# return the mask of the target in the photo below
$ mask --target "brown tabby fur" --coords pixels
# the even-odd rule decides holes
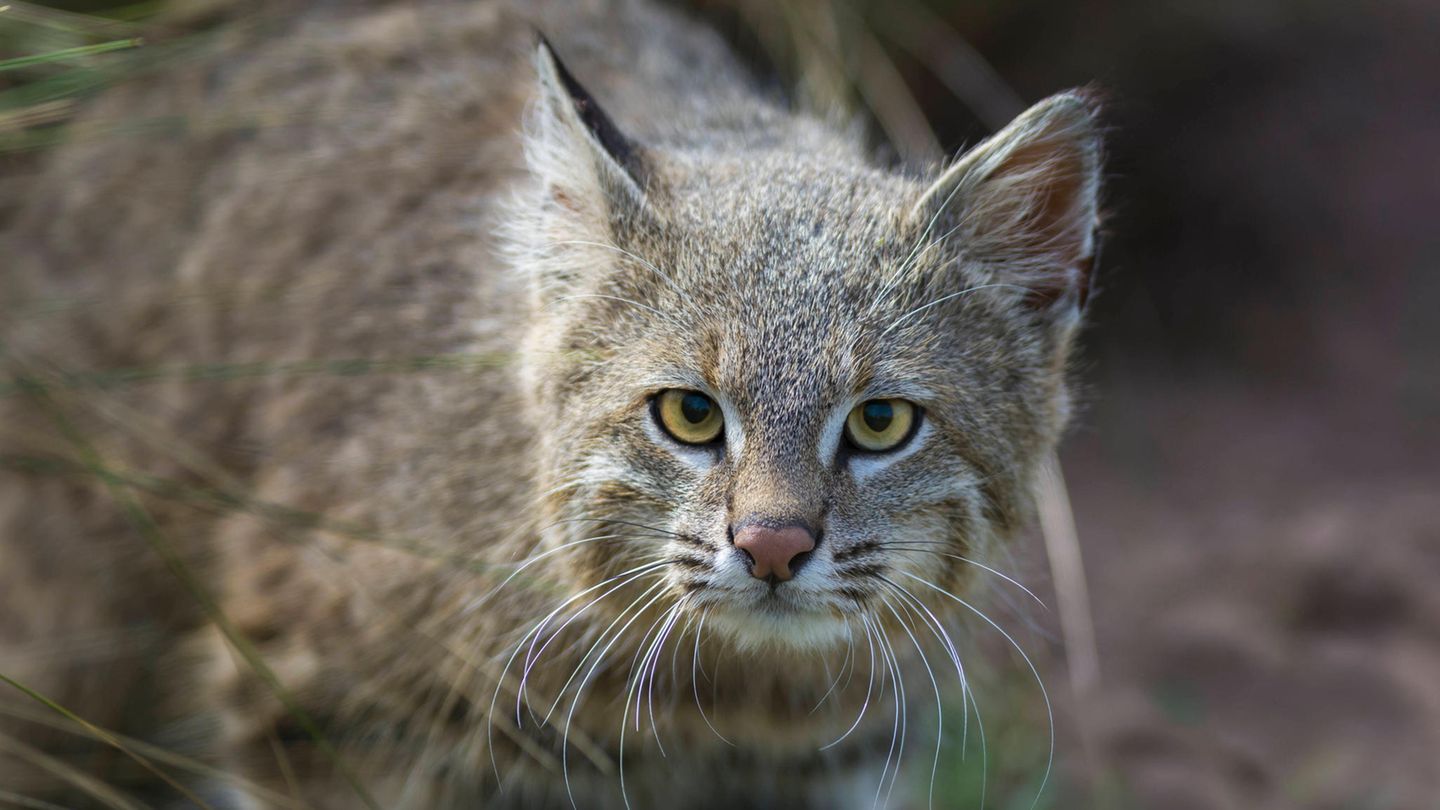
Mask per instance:
[[[268,12],[227,27],[213,52],[95,98],[76,131],[119,119],[184,123],[66,145],[0,189],[5,394],[0,407],[0,671],[97,724],[213,763],[230,776],[175,771],[186,789],[213,807],[390,807],[829,807],[871,804],[895,732],[883,632],[917,702],[931,694],[913,647],[926,644],[937,673],[951,663],[921,611],[955,630],[966,609],[912,577],[965,596],[983,575],[958,556],[984,561],[1027,519],[1031,479],[1066,422],[1065,367],[1093,249],[1099,147],[1092,102],[1075,93],[1048,100],[944,173],[928,177],[876,166],[856,139],[765,96],[714,34],[664,9],[618,0],[523,10],[504,3],[322,4],[301,14]],[[28,797],[126,807],[178,796],[125,756],[81,747],[75,735],[41,728],[32,701],[12,692],[0,724],[0,785]],[[727,527],[748,515],[804,519],[824,532],[808,568],[776,590],[746,576]],[[861,458],[842,447],[836,415],[874,396],[903,396],[924,408],[922,430],[894,457]],[[656,428],[647,401],[660,388],[705,389],[727,408],[726,446],[715,452],[678,447]],[[537,24],[614,124],[607,130],[533,37]],[[153,378],[98,384],[114,369],[160,370]],[[874,704],[840,746],[816,750],[845,732],[866,702]]]

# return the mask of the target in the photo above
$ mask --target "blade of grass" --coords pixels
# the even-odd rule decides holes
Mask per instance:
[[[102,393],[97,396],[87,396],[80,401],[87,409],[101,416],[118,430],[132,435],[178,460],[186,467],[204,477],[222,481],[226,492],[242,492],[243,488],[220,467],[206,460],[203,455],[175,437],[161,437],[163,429],[153,426],[145,415]],[[489,666],[475,658],[473,649],[459,648],[445,639],[435,637],[421,627],[401,626],[397,623],[398,629],[415,633],[464,665],[468,671],[482,672],[493,680],[500,676]],[[280,517],[263,511],[258,515],[276,537],[286,542],[301,543],[300,533],[315,528],[280,518],[300,514],[300,510],[280,506]],[[558,763],[502,715],[495,723],[507,737],[542,766],[558,773]],[[603,773],[613,773],[613,765],[598,746],[584,734],[572,731],[572,743]],[[33,384],[41,379],[31,363],[23,376]],[[541,581],[534,575],[515,579],[516,584],[533,585]],[[317,513],[302,513],[321,524],[335,524]],[[76,464],[83,475],[92,475],[94,471]],[[512,681],[505,685],[513,691],[516,687]],[[359,589],[356,596],[364,597],[364,590]],[[244,495],[238,495],[245,500],[256,500]],[[369,537],[384,538],[372,532]],[[345,573],[342,565],[336,573]],[[146,476],[152,481],[164,480]],[[477,561],[467,560],[473,567]]]
[[[30,808],[34,810],[70,810],[63,806],[42,800],[24,796],[4,789],[0,789],[0,803],[6,803],[23,808]]]
[[[238,511],[252,514],[263,520],[281,522],[293,529],[304,531],[318,531],[406,552],[418,557],[444,562],[477,573],[488,573],[500,567],[430,547],[412,538],[394,536],[372,530],[358,524],[335,520],[323,514],[259,499],[230,490],[198,486],[110,466],[88,466],[66,458],[0,453],[0,468],[45,475],[61,475],[69,477],[94,477],[109,485],[123,486],[163,498],[190,504],[220,514]]]
[[[344,358],[328,360],[265,361],[120,368],[88,372],[59,373],[43,379],[35,376],[17,376],[0,383],[0,398],[30,391],[49,391],[55,389],[103,389],[172,380],[191,382],[273,377],[331,376],[353,376],[382,373],[412,373],[434,371],[468,371],[513,363],[516,356],[510,353],[470,354],[457,354],[380,359],[364,358]]]
[[[35,747],[8,735],[0,734],[0,752],[6,752],[39,770],[50,774],[77,788],[112,810],[148,810],[145,806],[126,796],[108,785],[61,760],[49,755]]]
[[[170,542],[143,504],[126,488],[106,481],[106,489],[134,530],[143,537],[223,636],[231,647],[255,673],[315,744],[360,801],[370,810],[381,810],[353,769],[346,763],[331,741],[281,682],[253,645],[233,624],[210,592],[192,572],[180,553]],[[56,401],[42,389],[28,392],[37,405],[50,415],[57,428],[74,446],[86,466],[98,474],[105,467],[103,459],[72,423]]]
[[[1085,708],[1099,687],[1101,673],[1093,617],[1077,530],[1059,459],[1053,453],[1043,466],[1039,483],[1039,502],[1040,522],[1055,589],[1062,632],[1065,642],[1066,660],[1078,715],[1077,720],[1082,754],[1089,762],[1091,773],[1100,773],[1099,750],[1095,744],[1092,726],[1085,714]]]
[[[65,34],[96,37],[113,36],[117,33],[135,33],[139,29],[135,23],[109,16],[104,17],[77,12],[71,12],[27,2],[11,2],[6,4],[4,12],[11,23],[21,23]]]
[[[883,13],[868,15],[877,31],[911,55],[932,73],[992,131],[999,131],[1025,108],[1021,98],[1004,80],[989,62],[941,17],[921,3],[897,2],[885,5]]]
[[[79,46],[45,53],[0,60],[0,72],[75,59],[137,47],[143,44],[142,38],[131,38],[83,46]]]
[[[82,727],[93,737],[117,749],[136,762],[147,771],[161,780],[186,798],[205,810],[213,810],[209,805],[184,786],[162,771],[117,738],[75,714],[68,709],[35,690],[0,672],[0,681],[19,691],[23,694]]]
[[[259,798],[301,810],[307,806],[255,782],[192,758],[103,728],[107,734],[149,759],[216,780],[229,782]],[[42,715],[38,709],[30,710],[18,705],[11,706],[0,703],[0,713],[50,728],[78,735],[93,736],[87,727],[93,724],[75,722],[56,718],[48,713]]]

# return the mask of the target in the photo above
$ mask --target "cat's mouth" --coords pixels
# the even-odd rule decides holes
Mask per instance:
[[[797,598],[785,588],[777,588],[758,594],[747,600],[737,600],[715,605],[706,611],[706,625],[725,636],[742,648],[771,647],[776,646],[809,650],[828,649],[843,643],[851,631],[845,618],[832,607]]]

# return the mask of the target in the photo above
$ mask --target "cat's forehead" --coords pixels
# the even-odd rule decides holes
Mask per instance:
[[[720,168],[687,186],[673,198],[669,230],[661,242],[674,253],[669,257],[684,284],[709,292],[720,292],[719,299],[753,312],[757,306],[779,310],[834,305],[844,307],[874,279],[875,269],[896,253],[900,237],[899,214],[912,189],[906,181],[876,172],[802,163],[774,166],[759,160],[739,168]]]
[[[783,394],[786,401],[849,396],[865,388],[874,377],[906,354],[878,336],[890,314],[881,292],[907,250],[898,224],[904,206],[917,189],[910,179],[849,164],[842,167],[826,161],[762,156],[738,163],[711,165],[677,194],[668,233],[656,243],[667,253],[661,263],[688,297],[688,336],[674,344],[712,383],[737,396],[762,400]]]
[[[688,170],[668,201],[675,226],[711,242],[729,245],[751,263],[790,258],[794,261],[858,260],[874,253],[876,247],[894,238],[907,203],[919,192],[916,183],[909,178],[835,156],[761,152],[704,163]]]

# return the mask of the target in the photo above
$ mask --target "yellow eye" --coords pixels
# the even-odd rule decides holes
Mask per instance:
[[[711,443],[721,436],[724,423],[720,408],[711,398],[699,392],[689,390],[672,389],[661,392],[656,401],[656,415],[661,425],[669,435],[681,443],[698,445]]]
[[[846,422],[846,435],[850,442],[859,449],[871,452],[882,452],[896,448],[908,437],[915,420],[915,406],[907,401],[899,399],[877,399],[865,401],[851,410]]]

